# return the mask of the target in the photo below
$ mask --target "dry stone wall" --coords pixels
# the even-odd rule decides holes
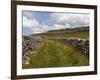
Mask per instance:
[[[24,36],[23,37],[22,41],[23,39],[22,44],[22,52],[23,60],[23,64],[29,64],[29,61],[30,55],[35,53],[43,44],[41,37],[38,36],[38,37]]]

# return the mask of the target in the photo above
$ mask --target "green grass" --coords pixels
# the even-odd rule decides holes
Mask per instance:
[[[53,67],[65,67],[80,66],[85,66],[89,65],[89,62],[87,57],[85,56],[87,55],[83,55],[80,51],[75,48],[71,46],[67,46],[62,43],[53,41],[52,40],[44,39],[44,45],[40,50],[39,49],[37,53],[33,54],[30,58],[30,64],[28,65],[23,65],[23,68],[38,68]]]
[[[68,37],[72,37],[84,39],[89,39],[89,32],[87,31],[83,31],[85,32],[76,32],[71,34],[67,34],[64,36]]]
[[[72,37],[76,38],[85,39],[89,39],[89,31],[83,31],[79,32],[72,32],[68,33],[62,32],[53,32],[47,33],[49,32],[41,34],[40,35],[40,36],[45,37],[59,37],[72,38]]]
[[[57,37],[62,38],[60,37],[69,38],[76,38],[85,39],[89,39],[89,31],[80,31],[74,32],[69,29],[67,30],[68,29],[64,29],[62,30],[56,30],[50,31],[46,33],[38,34],[38,35],[42,37],[44,42],[43,42],[44,44],[45,45],[38,50],[37,51],[37,52],[32,55],[31,54],[30,60],[30,64],[28,65],[24,65],[23,63],[22,67],[26,69],[27,68],[38,68],[53,67],[65,67],[80,66],[85,66],[89,65],[89,61],[87,55],[84,54],[74,47],[66,45],[61,42],[57,42],[60,40],[56,41],[58,40],[55,41],[51,40]]]

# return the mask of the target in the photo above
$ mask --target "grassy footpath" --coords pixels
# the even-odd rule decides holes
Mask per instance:
[[[71,46],[67,46],[62,43],[58,42],[55,42],[51,40],[45,39],[44,40],[44,45],[40,50],[39,49],[37,53],[33,54],[30,58],[30,64],[28,65],[23,65],[23,68],[38,68],[53,67],[63,67],[78,66],[85,66],[89,64],[88,57],[87,59],[86,55],[84,55],[75,48]]]

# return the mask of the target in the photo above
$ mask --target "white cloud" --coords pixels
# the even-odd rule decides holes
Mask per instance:
[[[55,24],[52,26],[51,26],[44,24],[40,24],[39,21],[34,18],[32,19],[30,19],[25,16],[23,16],[23,27],[27,27],[30,28],[33,32],[33,34],[44,33],[50,30],[56,30],[69,28],[71,26],[68,24],[63,25],[61,24]]]
[[[54,24],[53,26],[49,26],[44,24],[45,25],[41,25],[41,26],[45,33],[46,32],[50,30],[54,30],[65,29],[67,28],[67,26],[58,24]]]
[[[27,17],[23,16],[23,27],[25,27],[34,28],[39,26],[39,22],[34,18],[35,19],[28,19]]]
[[[25,16],[30,19],[33,19],[34,18],[34,14],[33,16],[34,12],[30,11],[23,11],[22,14],[23,12],[23,16]]]
[[[89,20],[90,22],[89,18],[89,14],[79,14],[65,13],[53,13],[50,15],[52,19],[53,19],[56,24],[61,24],[65,25],[66,23],[70,25],[70,27],[80,27],[83,26],[81,27],[85,26],[89,26]]]
[[[25,16],[23,16],[23,27],[27,27],[31,29],[33,32],[33,34],[47,32],[49,30],[51,30],[50,26],[43,24],[42,26],[39,22],[39,21],[34,18],[32,19],[30,19]]]
[[[60,13],[52,13],[51,12],[50,17],[54,22],[53,25],[51,22],[52,26],[47,25],[45,22],[41,24],[40,23],[35,17],[29,18],[31,15],[32,17],[32,15],[28,13],[25,13],[23,14],[27,16],[23,16],[23,27],[27,27],[31,29],[33,32],[33,34],[42,33],[46,32],[50,30],[56,30],[70,28],[80,27],[89,26],[89,15],[85,14],[84,15],[82,14],[74,14]]]
[[[45,31],[41,28],[38,27],[33,29],[33,34],[44,33]]]
[[[65,25],[55,24],[53,26],[49,26],[45,24],[41,24],[37,21],[39,20],[37,20],[34,18],[35,19],[30,19],[24,16],[23,17],[23,27],[27,27],[31,29],[33,32],[33,34],[42,33],[46,32],[50,30],[56,30],[61,29],[65,29],[67,27]]]
[[[54,26],[54,30],[65,29],[66,29],[66,26],[64,25],[59,24],[55,24]]]

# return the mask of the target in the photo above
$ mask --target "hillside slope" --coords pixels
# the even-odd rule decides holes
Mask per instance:
[[[77,38],[85,39],[89,39],[89,27],[82,27],[82,28],[68,29],[52,30],[45,33],[37,34],[30,35],[32,36],[35,37],[33,36],[38,36],[38,35],[42,37],[59,37],[72,38],[72,37]]]
[[[31,49],[31,54],[29,53],[27,54],[30,54],[28,59],[29,63],[30,64],[23,64],[22,66],[24,69],[29,68],[38,68],[55,67],[65,67],[82,66],[88,66],[89,64],[89,58],[88,58],[89,52],[87,52],[88,54],[84,53],[89,50],[89,44],[87,44],[89,40],[88,41],[89,37],[89,32],[88,28],[77,28],[79,29],[75,29],[71,30],[73,29],[58,30],[48,31],[47,33],[37,34],[31,35],[30,37],[32,41],[28,40],[28,41],[32,43],[31,44],[30,44],[29,49]],[[40,48],[36,49],[34,50],[36,51],[33,51],[35,46],[36,48],[37,46],[35,44],[37,44],[38,42],[38,46]],[[67,43],[67,44],[66,44],[62,41],[65,40],[67,41],[68,38],[70,40]],[[33,46],[32,44],[34,41],[36,42],[34,44]],[[86,40],[86,44],[83,43],[85,43],[84,40]],[[82,49],[84,50],[86,51],[82,51]],[[66,45],[69,44],[72,44],[70,45]],[[76,46],[77,44],[79,46]],[[30,47],[31,45],[32,47],[32,48]],[[74,42],[76,41],[76,43]],[[41,45],[42,43],[42,47]],[[75,46],[73,46],[74,44]],[[74,40],[75,38],[75,41]]]

